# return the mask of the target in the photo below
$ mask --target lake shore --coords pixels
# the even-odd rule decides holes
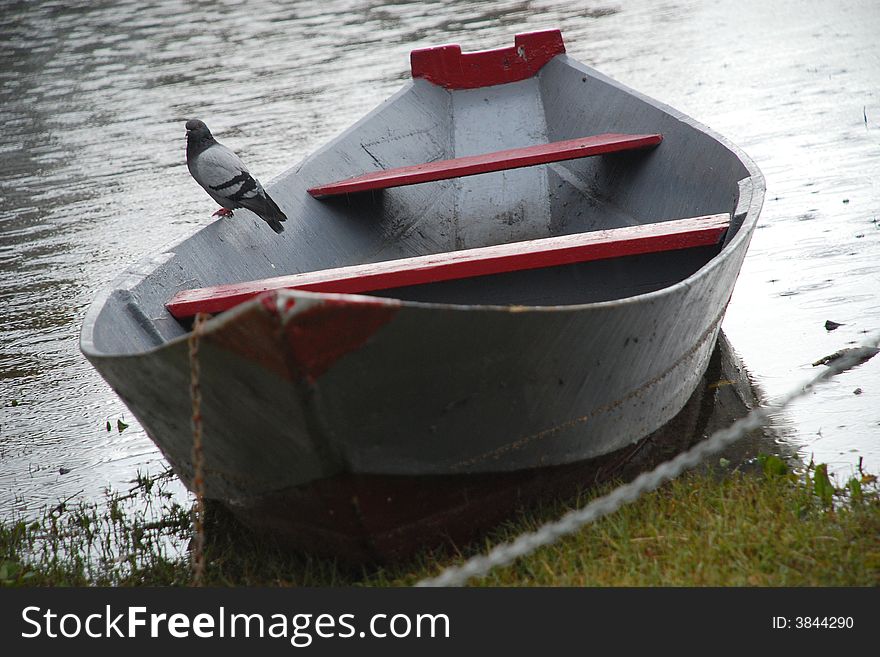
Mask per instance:
[[[776,456],[761,456],[759,468],[746,472],[720,464],[690,473],[589,526],[506,567],[497,569],[472,585],[495,586],[876,586],[880,580],[880,492],[875,475],[860,471],[846,482],[830,482],[825,465],[809,465],[795,472]],[[110,493],[104,502],[50,508],[38,522],[5,522],[0,528],[0,586],[191,586],[194,580],[189,550],[194,534],[191,513],[163,491],[170,474],[140,481],[126,494]],[[243,528],[219,508],[208,509],[206,528],[204,586],[407,586],[436,575],[445,568],[553,519],[605,490],[600,489],[564,503],[545,503],[523,510],[480,540],[464,545],[427,550],[400,564],[355,568],[293,552]]]

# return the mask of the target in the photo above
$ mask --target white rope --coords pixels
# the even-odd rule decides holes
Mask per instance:
[[[773,415],[795,400],[805,395],[813,388],[876,354],[880,338],[879,334],[863,346],[839,352],[829,358],[828,367],[801,387],[794,389],[773,403],[757,408],[728,427],[715,432],[712,436],[649,472],[643,473],[631,482],[620,486],[610,493],[594,500],[582,508],[571,511],[558,520],[546,524],[534,532],[524,533],[511,542],[499,544],[486,554],[473,557],[461,565],[448,568],[435,577],[422,580],[415,586],[462,586],[471,578],[484,576],[493,568],[509,564],[515,560],[578,530],[590,523],[617,510],[625,504],[635,501],[644,493],[652,491],[689,469],[701,463],[706,457],[719,452],[754,429],[760,428]]]

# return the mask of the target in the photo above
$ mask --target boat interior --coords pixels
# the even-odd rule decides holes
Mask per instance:
[[[115,314],[113,321],[94,321],[94,346],[105,353],[135,352],[187,333],[190,320],[174,317],[165,306],[179,291],[309,272],[643,225],[722,213],[731,217],[726,234],[718,243],[485,274],[363,292],[407,301],[475,306],[568,306],[610,301],[661,289],[684,279],[703,267],[734,237],[745,215],[737,212],[739,184],[750,172],[734,151],[676,111],[644,97],[562,54],[551,59],[536,75],[520,81],[471,89],[448,89],[424,79],[415,79],[352,127],[266,187],[288,216],[284,232],[278,236],[247,210],[213,222],[167,252],[133,268],[115,284],[99,313]],[[606,134],[621,135],[663,135],[658,145],[509,168],[505,166],[475,175],[455,175],[426,182],[316,198],[308,190],[363,174],[448,161]]]

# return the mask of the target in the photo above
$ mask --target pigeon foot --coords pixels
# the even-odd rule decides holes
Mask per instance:
[[[234,212],[229,209],[222,207],[216,211],[212,216],[219,216],[224,217],[233,216]]]

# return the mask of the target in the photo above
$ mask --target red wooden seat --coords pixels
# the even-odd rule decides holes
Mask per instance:
[[[267,291],[282,289],[296,289],[320,292],[356,294],[379,290],[523,270],[549,267],[596,260],[717,244],[728,227],[730,218],[727,213],[561,236],[429,255],[308,272],[248,282],[237,283],[180,291],[165,306],[179,320],[200,312],[218,313]]]
[[[340,181],[314,187],[307,191],[314,197],[319,198],[349,193],[361,192],[467,176],[561,161],[628,150],[650,148],[660,143],[663,135],[657,134],[627,135],[623,134],[603,134],[593,136],[494,152],[378,171]]]

